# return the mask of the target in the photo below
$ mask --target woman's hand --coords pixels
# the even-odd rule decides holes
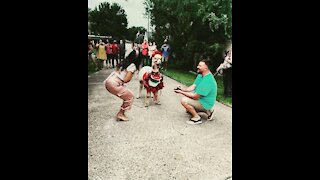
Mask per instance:
[[[216,73],[217,72],[221,69],[221,65],[216,69]]]
[[[130,71],[128,71],[123,81],[125,83],[129,82],[132,78],[133,77],[133,73]]]
[[[232,64],[232,61],[231,57],[227,58],[226,61],[230,64]]]

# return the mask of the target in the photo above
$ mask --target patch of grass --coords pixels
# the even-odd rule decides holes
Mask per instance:
[[[167,71],[161,73],[163,74],[187,86],[188,86],[192,85],[196,77],[196,75],[188,72],[187,71],[172,69],[167,69]]]
[[[161,73],[163,74],[187,86],[188,86],[192,85],[197,75],[185,70],[171,69],[166,69],[168,70]],[[224,97],[224,92],[223,77],[221,76],[216,75],[215,77],[217,84],[218,88],[217,97],[217,101],[218,101],[224,104],[228,105],[232,107],[232,97]]]

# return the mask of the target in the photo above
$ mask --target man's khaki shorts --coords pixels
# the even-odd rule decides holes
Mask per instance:
[[[207,110],[203,107],[199,101],[200,100],[195,100],[187,97],[183,97],[182,100],[184,102],[189,105],[193,106],[194,107],[196,111],[201,112],[206,112]]]

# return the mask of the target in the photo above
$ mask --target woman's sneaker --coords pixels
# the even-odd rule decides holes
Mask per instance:
[[[155,101],[153,102],[157,105],[161,105],[160,101]]]

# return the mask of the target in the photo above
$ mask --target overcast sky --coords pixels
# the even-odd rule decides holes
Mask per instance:
[[[148,21],[148,19],[143,17],[144,10],[144,6],[143,4],[144,0],[99,0],[88,0],[88,7],[92,9],[93,9],[98,6],[101,2],[108,2],[111,4],[115,2],[119,4],[125,11],[127,15],[128,24],[128,28],[132,27],[133,26],[137,26],[135,27],[141,26],[147,29]]]

